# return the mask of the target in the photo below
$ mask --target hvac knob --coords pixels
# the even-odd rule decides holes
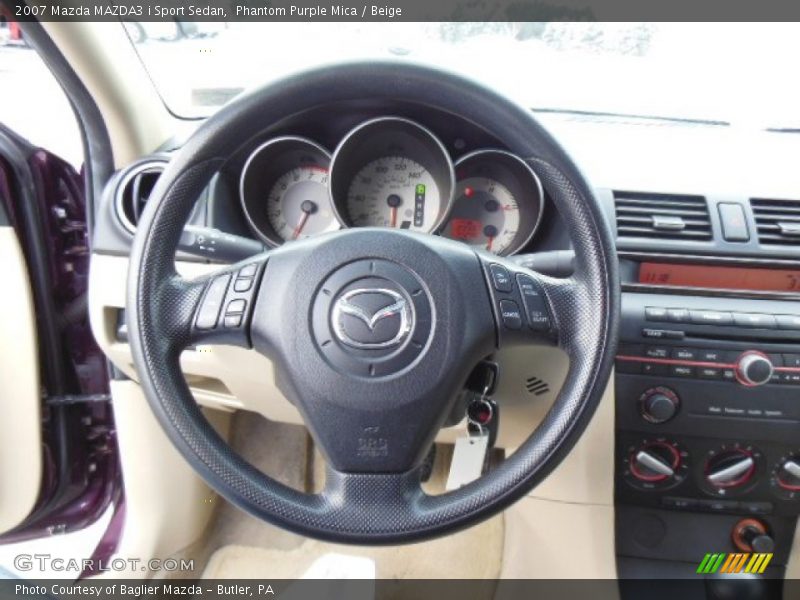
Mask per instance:
[[[782,461],[774,473],[775,480],[778,486],[784,490],[791,492],[796,492],[800,491],[800,456],[792,455]]]
[[[755,351],[749,351],[742,354],[737,361],[736,370],[737,380],[744,385],[750,387],[759,386],[769,382],[774,372],[774,366],[766,355]]]
[[[640,404],[640,411],[642,416],[646,421],[656,424],[663,423],[674,417],[678,410],[680,405],[680,399],[674,391],[666,387],[657,387],[649,389],[642,394],[639,400]]]
[[[631,455],[631,472],[636,479],[646,482],[658,482],[665,481],[673,477],[681,462],[681,458],[677,449],[668,443],[656,442],[644,445]]]
[[[756,470],[756,461],[752,454],[746,450],[737,448],[723,451],[709,457],[706,464],[705,475],[706,482],[714,489],[725,489],[739,487],[750,481]]]

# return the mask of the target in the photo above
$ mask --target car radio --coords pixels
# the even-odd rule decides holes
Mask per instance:
[[[722,294],[705,296],[690,295],[684,287],[679,295],[665,288],[663,293],[639,293],[641,288],[623,293],[620,343],[616,359],[616,497],[618,521],[629,525],[617,529],[619,556],[688,562],[696,559],[685,546],[675,542],[691,529],[701,530],[715,549],[757,551],[740,538],[736,548],[732,532],[744,529],[743,520],[750,519],[760,531],[757,546],[775,554],[771,569],[780,569],[788,557],[800,502],[800,302]],[[681,273],[683,286],[692,274]],[[657,277],[656,269],[650,269],[648,277]]]

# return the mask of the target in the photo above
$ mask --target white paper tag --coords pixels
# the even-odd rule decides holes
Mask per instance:
[[[487,435],[459,437],[456,441],[448,478],[446,485],[446,491],[456,489],[478,478],[482,473],[488,446],[489,439]]]

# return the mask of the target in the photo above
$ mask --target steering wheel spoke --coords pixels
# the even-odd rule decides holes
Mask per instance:
[[[580,284],[573,278],[556,278],[544,275],[518,265],[509,260],[483,254],[481,258],[492,303],[492,308],[496,324],[499,347],[531,344],[560,345],[570,323],[576,322],[575,304],[567,300],[574,296]]]
[[[165,295],[165,312],[173,315],[174,321],[170,330],[180,350],[190,345],[205,344],[220,344],[250,347],[250,325],[257,294],[265,268],[268,254],[261,254],[197,279],[185,280],[178,275],[167,283],[170,292]]]

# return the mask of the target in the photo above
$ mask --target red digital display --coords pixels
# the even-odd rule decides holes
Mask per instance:
[[[639,282],[643,284],[699,288],[786,292],[800,292],[800,270],[772,269],[691,265],[645,262],[640,265]]]
[[[453,219],[451,222],[451,237],[455,239],[470,239],[478,237],[481,232],[481,223],[479,220],[463,219]]]

